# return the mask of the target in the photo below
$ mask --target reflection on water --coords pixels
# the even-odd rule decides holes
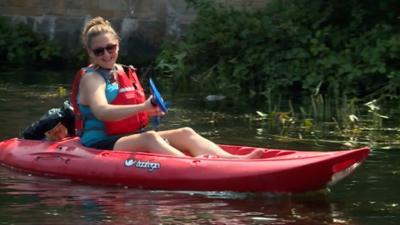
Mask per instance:
[[[31,176],[0,167],[0,224],[164,224],[302,224],[306,225],[321,224],[400,224],[400,196],[398,190],[400,167],[400,150],[394,145],[389,145],[388,149],[374,148],[369,158],[353,175],[326,191],[293,196],[287,195],[215,192],[175,192],[136,190],[112,187],[90,186],[64,180]],[[198,105],[201,100],[177,96],[170,100],[172,106],[167,117],[163,118],[157,130],[185,126],[191,126],[205,136],[219,143],[291,149],[300,149],[323,150],[348,148],[343,143],[342,138],[327,132],[318,134],[318,140],[313,140],[311,135],[304,141],[280,137],[279,132],[266,127],[264,122],[250,119],[242,113],[216,111],[206,104]],[[0,74],[0,140],[18,136],[20,131],[43,114],[50,108],[59,107],[66,98],[60,91],[60,86],[68,90],[70,79],[65,74],[47,75],[43,73],[28,73],[18,75]],[[389,135],[395,133],[391,138],[395,140],[397,128],[391,132],[387,129],[379,134],[388,139]]]
[[[3,197],[1,209],[1,221],[7,221],[14,224],[28,224],[34,221],[40,224],[53,224],[57,223],[80,224],[102,223],[119,224],[302,224],[306,225],[321,224],[357,224],[352,222],[341,212],[337,210],[335,204],[328,201],[326,193],[318,193],[297,197],[286,195],[258,194],[212,193],[202,193],[132,190],[123,188],[86,186],[64,180],[49,179],[8,171],[1,169],[0,174],[1,192]]]
[[[72,78],[68,72],[64,73],[60,73],[44,71],[17,71],[12,73],[8,72],[4,72],[0,73],[0,111],[2,116],[0,116],[0,138],[3,139],[18,136],[21,131],[28,125],[42,116],[48,109],[62,106],[63,99],[66,99],[68,92],[63,90],[70,89],[70,83]]]

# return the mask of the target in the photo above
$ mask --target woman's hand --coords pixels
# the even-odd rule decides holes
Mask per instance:
[[[153,96],[152,95],[144,102],[145,108],[145,110],[144,110],[150,117],[159,116],[164,116],[165,114],[158,105],[154,104]]]

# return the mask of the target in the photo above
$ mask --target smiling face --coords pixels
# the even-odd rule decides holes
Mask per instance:
[[[119,46],[119,42],[113,34],[107,33],[102,33],[92,38],[87,49],[87,51],[91,59],[91,62],[103,68],[108,69],[112,69],[114,66],[118,57]]]

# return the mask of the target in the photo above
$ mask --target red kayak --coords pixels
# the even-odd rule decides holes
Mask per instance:
[[[0,162],[3,166],[35,174],[67,179],[91,184],[124,186],[136,188],[166,190],[207,191],[265,192],[286,193],[296,193],[323,189],[348,175],[365,160],[369,153],[369,147],[350,150],[324,152],[269,149],[263,147],[264,153],[262,159],[226,159],[207,157],[183,157],[171,156],[149,153],[133,153],[121,151],[97,150],[84,147],[79,144],[79,138],[72,138],[57,142],[26,140],[14,138],[0,143]],[[245,154],[257,148],[252,147],[225,145],[220,145],[224,150],[236,154]]]

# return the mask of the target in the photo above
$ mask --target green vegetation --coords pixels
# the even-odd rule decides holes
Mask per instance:
[[[4,18],[0,18],[0,52],[3,52],[0,56],[0,60],[5,64],[31,65],[36,64],[50,63],[54,61],[59,58],[61,54],[60,49],[56,44],[50,41],[43,35],[38,34],[33,32],[29,27],[23,24],[20,24],[13,26],[6,20]]]
[[[268,112],[277,112],[285,103],[291,116],[301,116],[321,120],[331,120],[335,116],[339,121],[348,120],[361,108],[366,111],[365,103],[377,99],[380,104],[389,104],[389,100],[398,100],[400,84],[400,44],[398,11],[400,7],[400,2],[396,0],[338,0],[334,1],[306,0],[273,0],[263,9],[255,10],[222,6],[207,0],[186,0],[190,5],[196,8],[199,15],[181,40],[166,42],[157,61],[157,67],[162,74],[169,77],[177,90],[205,91],[227,95],[234,99],[238,96],[256,97],[263,102],[264,110]],[[287,103],[280,99],[290,99]]]

